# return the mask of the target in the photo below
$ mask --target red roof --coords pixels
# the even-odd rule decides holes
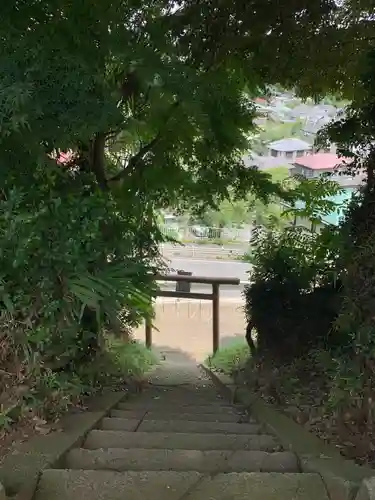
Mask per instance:
[[[328,153],[318,153],[316,154],[308,155],[297,159],[293,164],[301,166],[314,170],[334,170],[338,166],[348,162],[348,159],[343,158],[339,158],[336,154]]]

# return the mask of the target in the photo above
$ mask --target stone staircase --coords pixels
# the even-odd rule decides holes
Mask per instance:
[[[87,436],[81,448],[74,448],[68,453],[59,469],[43,470],[34,500],[244,500],[329,500],[320,475],[301,473],[298,459],[294,453],[282,449],[274,436],[241,409],[224,400],[218,393],[216,389],[194,365],[168,364],[157,369],[142,393],[120,403],[101,423],[100,428],[92,430]]]

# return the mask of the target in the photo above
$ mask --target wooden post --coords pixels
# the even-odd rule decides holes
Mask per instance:
[[[221,286],[217,283],[213,283],[212,286],[212,324],[213,328],[212,332],[213,336],[213,355],[217,352],[219,348],[219,286]]]
[[[147,318],[146,321],[145,334],[145,338],[146,348],[151,349],[152,345],[152,320],[149,318]]]

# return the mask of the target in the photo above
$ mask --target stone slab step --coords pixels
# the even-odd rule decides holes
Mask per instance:
[[[200,402],[203,404],[220,402],[224,402],[228,403],[229,401],[225,398],[218,394],[216,390],[214,389],[211,391],[202,392],[177,389],[177,390],[164,391],[162,390],[145,391],[133,396],[129,396],[129,401],[136,399],[137,401],[157,399],[167,401],[175,401],[182,402],[186,401],[191,402],[195,401]]]
[[[158,404],[156,403],[167,405],[187,406],[208,405],[230,405],[230,400],[215,398],[216,399],[209,398],[186,396],[177,395],[175,396],[160,396],[154,397],[144,396],[140,396],[136,398],[130,398],[125,402],[127,402],[133,405],[135,404],[139,406],[143,405]]]
[[[204,413],[197,413],[183,412],[179,413],[160,411],[118,410],[115,409],[110,412],[110,416],[117,418],[133,419],[156,420],[179,420],[190,421],[213,422],[230,422],[234,423],[243,422],[251,422],[255,423],[255,420],[250,418],[248,415],[231,414],[211,413],[206,414]]]
[[[250,450],[273,451],[280,451],[281,447],[273,436],[265,434],[254,435],[216,434],[205,434],[205,435],[190,433],[165,433],[159,432],[154,434],[146,432],[129,432],[98,430],[93,430],[88,435],[83,446],[88,449],[109,448],[129,448],[162,449],[169,448],[191,450]]]
[[[207,380],[206,383],[202,385],[198,385],[184,384],[176,386],[170,385],[172,386],[149,384],[144,383],[141,389],[141,394],[161,393],[168,394],[198,394],[207,396],[215,395],[219,394],[218,388]]]
[[[232,414],[243,413],[243,407],[217,403],[209,405],[205,404],[192,405],[190,404],[183,404],[177,405],[157,400],[152,400],[144,403],[140,403],[136,400],[133,401],[129,400],[129,402],[117,404],[117,409],[127,411],[166,411],[164,412],[175,411],[177,407],[180,411],[192,413],[211,413],[215,414],[220,413]]]
[[[78,448],[70,451],[66,458],[66,467],[74,469],[129,471],[195,471],[205,473],[234,472],[299,472],[299,465],[296,455],[290,451],[269,453],[264,451],[247,451],[213,450],[209,451],[195,450],[182,450],[166,449],[162,450],[148,449],[119,449],[121,448],[92,450]],[[169,446],[173,446],[172,440]]]
[[[182,497],[186,500],[253,500],[329,500],[322,480],[318,474],[284,473],[241,473],[219,474],[212,477],[204,476],[197,472],[120,472],[107,471],[47,469],[43,471],[34,500],[70,500],[74,499],[85,500],[178,500]]]
[[[233,473],[229,474],[219,474],[213,477],[207,477],[202,479],[184,498],[184,500],[297,500],[329,500],[325,485],[321,477],[317,474],[305,474],[291,473],[287,474],[273,473]]]
[[[140,423],[136,420],[108,417],[102,420],[101,428],[105,430],[117,430],[147,432],[177,432],[200,433],[212,433],[235,434],[260,434],[265,432],[261,425],[253,424],[247,424],[219,422],[200,422],[176,420],[145,420]]]
[[[140,424],[140,419],[127,419],[111,417],[105,417],[99,425],[102,429],[111,430],[119,430],[132,432],[136,431]]]
[[[207,395],[218,394],[218,390],[216,386],[207,381],[207,383],[198,386],[189,384],[184,384],[176,386],[170,386],[150,384],[146,384],[144,383],[141,389],[141,394],[149,393],[179,394],[177,393],[190,394],[196,394]]]
[[[259,434],[264,433],[264,429],[261,425],[255,424],[248,424],[217,422],[199,422],[189,421],[167,420],[146,420],[141,422],[140,426],[137,428],[141,432],[179,432],[202,433],[208,433],[208,432],[228,434]]]
[[[153,368],[145,377],[149,382],[150,384],[164,386],[184,386],[188,385],[196,387],[205,387],[208,385],[212,384],[208,377],[195,363],[191,362],[186,363],[182,358],[178,359],[174,353],[173,356],[173,360],[167,353],[167,360],[158,366]]]

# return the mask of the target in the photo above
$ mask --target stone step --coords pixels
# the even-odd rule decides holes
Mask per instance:
[[[232,414],[243,413],[243,407],[237,406],[233,406],[226,404],[217,403],[209,405],[210,404],[195,404],[191,405],[186,403],[178,405],[171,403],[165,403],[164,401],[154,400],[140,403],[136,400],[131,401],[117,405],[117,409],[127,411],[163,411],[167,412],[170,411],[175,412],[177,408],[183,412],[196,413],[211,413],[215,414],[220,413]]]
[[[165,449],[161,450],[149,449],[122,449],[118,448],[91,450],[79,448],[70,451],[66,458],[66,467],[74,469],[129,471],[195,471],[205,473],[234,472],[299,472],[299,465],[296,455],[290,451],[280,452],[253,451],[213,450],[209,451],[195,450],[183,450]],[[172,440],[169,446],[174,446]]]
[[[218,402],[222,402],[224,401],[228,403],[227,399],[223,397],[214,389],[207,391],[202,391],[184,390],[180,388],[174,388],[169,390],[147,390],[132,396],[127,399],[132,400],[132,399],[141,400],[148,400],[159,399],[177,401],[197,401],[213,403]]]
[[[85,500],[156,500],[160,499],[171,500],[200,500],[204,499],[219,500],[328,500],[327,494],[324,483],[318,474],[284,473],[239,473],[219,474],[212,476],[205,476],[197,472],[155,472],[151,471],[137,472],[116,472],[112,471],[47,469],[43,471],[35,496],[35,500],[70,500],[74,499]]]
[[[212,385],[212,382],[208,376],[195,364],[188,362],[188,364],[181,359],[177,359],[175,354],[173,354],[173,361],[167,354],[168,360],[157,367],[154,367],[151,372],[148,373],[145,378],[148,384],[153,386],[172,387],[184,387],[189,386],[193,388],[205,388]]]
[[[147,432],[177,432],[200,433],[212,433],[235,434],[259,434],[264,433],[263,427],[256,424],[247,424],[220,422],[200,422],[176,420],[144,420],[139,423],[137,420],[109,417],[102,419],[101,428],[105,430],[117,430]]]
[[[151,381],[146,382],[144,381],[142,385],[141,392],[161,391],[168,392],[184,392],[208,394],[208,393],[217,392],[217,388],[209,379],[205,379],[204,383],[196,384],[187,383],[174,385],[175,384],[164,384],[149,382]]]
[[[215,385],[211,385],[208,381],[208,383],[198,386],[188,384],[184,384],[175,386],[172,385],[170,386],[150,384],[144,384],[140,391],[140,394],[162,393],[167,394],[174,394],[178,393],[185,394],[216,395],[219,393]]]
[[[127,419],[111,417],[105,417],[99,425],[100,428],[106,430],[117,430],[122,431],[135,432],[138,428],[140,424],[141,420],[139,419]]]
[[[88,449],[109,448],[132,448],[155,449],[164,449],[173,446],[174,449],[198,450],[250,450],[273,451],[281,451],[281,447],[273,436],[265,434],[254,435],[218,434],[205,434],[183,433],[159,432],[154,434],[146,432],[127,432],[104,430],[92,430],[88,435],[83,446]]]
[[[234,423],[243,422],[251,422],[255,423],[254,419],[252,419],[247,415],[232,414],[210,413],[207,414],[203,413],[194,413],[186,412],[177,413],[161,411],[150,411],[128,410],[119,410],[115,409],[110,412],[110,416],[117,418],[133,419],[156,420],[183,420],[190,421],[213,422],[230,422]]]
[[[194,396],[184,396],[175,394],[177,395],[156,396],[152,397],[148,396],[140,396],[136,398],[130,398],[124,401],[125,402],[132,404],[142,405],[157,404],[157,403],[162,404],[190,406],[205,405],[228,405],[231,403],[229,400],[218,398],[210,398]]]

